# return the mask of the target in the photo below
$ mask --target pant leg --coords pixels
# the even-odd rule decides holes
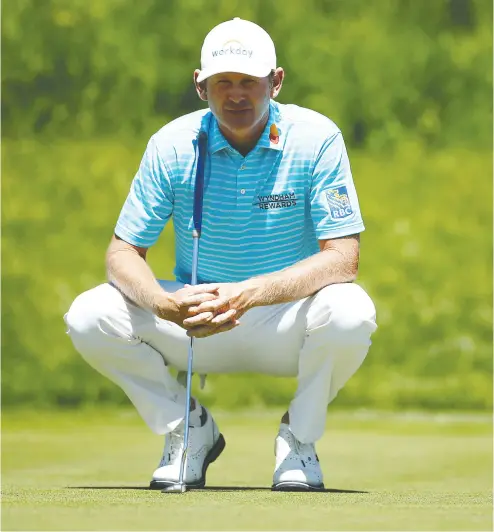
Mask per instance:
[[[169,373],[169,366],[182,371],[187,370],[190,339],[184,329],[173,323],[158,318],[154,314],[135,305],[110,284],[103,284],[82,294],[75,299],[64,318],[67,326],[67,331],[76,349],[93,368],[122,388],[150,429],[158,434],[164,434],[174,429],[183,418],[185,403],[185,388]],[[242,319],[243,325],[233,330],[206,338],[194,339],[194,373],[227,373],[251,371],[277,375],[296,375],[298,348],[293,349],[290,358],[282,355],[288,344],[293,348],[303,335],[304,327],[300,318],[298,329],[293,326],[297,303],[254,309]],[[158,281],[167,292],[173,292],[181,288],[182,284],[170,281]],[[284,333],[278,342],[272,333],[281,322]],[[270,351],[273,357],[264,356]]]
[[[292,429],[300,441],[316,441],[323,433],[327,405],[361,364],[368,351],[370,334],[375,330],[375,311],[371,300],[357,284],[343,284],[326,287],[313,297],[291,303],[251,309],[241,319],[242,325],[230,331],[194,341],[194,371],[200,373],[258,372],[270,375],[298,377],[298,389],[289,409]],[[186,371],[189,339],[182,328],[132,304],[110,285],[104,284],[77,297],[65,318],[73,344],[88,363],[123,389],[151,429],[158,434],[169,432],[183,419],[185,391],[169,373],[167,365]],[[181,284],[168,281],[160,281],[165,290],[172,292],[180,288]]]
[[[336,396],[339,391],[360,366],[365,358],[371,344],[370,337],[377,327],[375,320],[375,308],[371,299],[359,285],[352,283],[331,285],[323,289],[311,298],[307,316],[305,338],[298,361],[298,388],[289,408],[290,428],[299,441],[308,443],[314,442],[322,436],[325,426],[327,406]]]
[[[162,354],[142,340],[138,335],[141,329],[150,327],[158,319],[150,312],[140,308],[129,301],[115,288],[109,284],[103,284],[78,296],[64,317],[69,334],[76,349],[91,366],[121,387],[135,406],[142,418],[153,431],[160,435],[173,430],[183,418],[186,397],[185,390],[169,372]],[[176,336],[182,332],[184,344],[186,339],[185,331],[175,324],[160,320],[170,329],[177,329]],[[175,291],[184,285],[168,282],[167,291]]]

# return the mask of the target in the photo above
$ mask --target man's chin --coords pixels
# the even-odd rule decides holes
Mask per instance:
[[[246,118],[244,119],[236,118],[238,119],[228,119],[224,120],[224,124],[226,128],[236,134],[246,133],[253,129],[255,125],[254,121]]]
[[[247,129],[253,126],[256,121],[256,117],[252,109],[241,111],[232,111],[224,110],[222,114],[222,121],[231,128],[242,129]]]

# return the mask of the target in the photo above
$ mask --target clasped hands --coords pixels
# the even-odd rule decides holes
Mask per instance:
[[[240,324],[239,319],[248,309],[245,300],[245,291],[241,283],[217,283],[215,284],[201,284],[193,286],[187,284],[181,289],[171,294],[172,310],[167,312],[166,319],[174,322],[186,329],[188,336],[199,338],[206,337],[233,329]]]

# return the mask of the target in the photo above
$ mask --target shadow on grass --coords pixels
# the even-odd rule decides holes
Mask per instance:
[[[213,491],[223,491],[227,492],[242,491],[272,491],[270,487],[262,486],[210,486],[203,488],[197,488],[189,489],[188,491],[206,492]],[[160,492],[160,489],[152,489],[147,486],[67,486],[66,489],[75,490],[129,490],[131,491],[136,490],[153,491]],[[311,494],[318,493],[366,494],[370,492],[365,491],[330,488],[318,491],[306,492]]]

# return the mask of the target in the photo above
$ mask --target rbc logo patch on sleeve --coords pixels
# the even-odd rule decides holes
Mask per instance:
[[[330,219],[337,220],[343,219],[353,214],[353,210],[351,206],[346,186],[339,186],[339,187],[332,189],[326,191],[326,196],[330,210]]]

